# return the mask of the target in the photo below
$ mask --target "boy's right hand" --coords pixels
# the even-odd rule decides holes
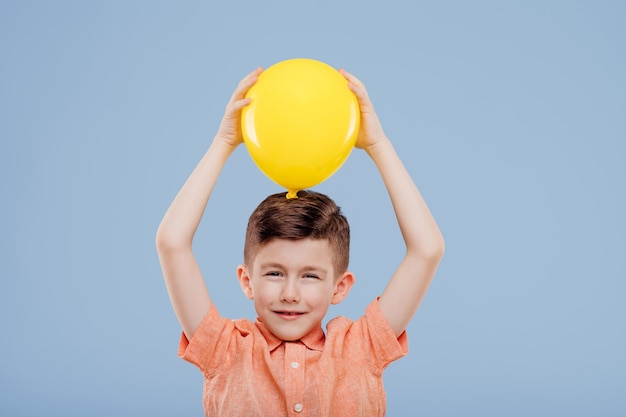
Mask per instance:
[[[259,67],[250,73],[241,80],[233,93],[229,102],[226,107],[224,115],[214,141],[223,143],[233,148],[235,148],[243,142],[240,119],[241,109],[250,103],[250,99],[245,97],[246,93],[257,81],[259,76],[263,70]]]

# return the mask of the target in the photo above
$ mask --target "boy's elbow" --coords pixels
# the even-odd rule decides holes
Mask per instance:
[[[422,246],[411,251],[414,256],[427,261],[437,263],[441,260],[444,254],[445,250],[445,242],[441,234],[437,239],[433,239],[429,244]]]
[[[191,243],[180,237],[177,234],[173,233],[166,228],[161,225],[158,229],[156,234],[155,241],[156,246],[158,253],[163,253],[186,247],[191,245]]]
[[[436,242],[433,246],[433,252],[435,257],[440,260],[443,256],[445,252],[445,241],[442,235],[440,233],[439,236]]]
[[[156,234],[155,240],[156,248],[158,253],[161,253],[167,250],[167,249],[170,245],[170,243],[166,234],[159,228]]]
[[[445,241],[442,235],[440,234],[439,234],[438,238],[433,246],[433,255],[437,260],[438,262],[442,258],[445,252]]]
[[[443,242],[443,240],[440,245],[434,246],[425,251],[422,255],[423,258],[429,260],[429,261],[439,263],[439,262],[443,257],[445,250],[445,246]]]

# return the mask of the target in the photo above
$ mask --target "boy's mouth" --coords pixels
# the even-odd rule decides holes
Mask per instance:
[[[289,320],[295,319],[303,315],[305,313],[300,312],[290,311],[275,311],[273,312],[281,317],[281,318]]]

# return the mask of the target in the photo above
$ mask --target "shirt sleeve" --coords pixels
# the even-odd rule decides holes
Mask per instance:
[[[213,373],[219,368],[227,365],[232,357],[232,352],[228,351],[235,345],[231,342],[234,335],[234,324],[231,320],[221,317],[213,303],[209,309],[203,320],[190,341],[183,331],[180,340],[178,353],[179,357],[195,365],[204,373]]]
[[[396,337],[381,310],[377,298],[367,307],[365,315],[355,322],[352,329],[357,331],[363,338],[362,343],[364,350],[370,358],[369,361],[373,362],[376,368],[382,370],[392,362],[404,356],[408,353],[408,338],[405,330],[399,337]]]
[[[405,330],[397,338],[380,308],[377,298],[369,305],[365,311],[365,319],[367,322],[374,351],[378,353],[376,358],[381,362],[378,364],[384,368],[392,362],[406,355],[409,351],[409,341]]]

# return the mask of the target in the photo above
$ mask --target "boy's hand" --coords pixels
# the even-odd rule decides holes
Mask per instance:
[[[353,75],[341,68],[339,72],[347,79],[349,88],[356,96],[359,102],[361,113],[361,123],[358,137],[355,146],[369,152],[377,144],[387,140],[386,136],[376,113],[374,107],[362,82]]]
[[[244,98],[249,89],[257,82],[258,78],[262,71],[260,67],[255,70],[243,78],[235,89],[227,106],[218,131],[216,135],[215,140],[223,143],[234,148],[243,142],[240,119],[241,109],[250,103],[250,98]]]

